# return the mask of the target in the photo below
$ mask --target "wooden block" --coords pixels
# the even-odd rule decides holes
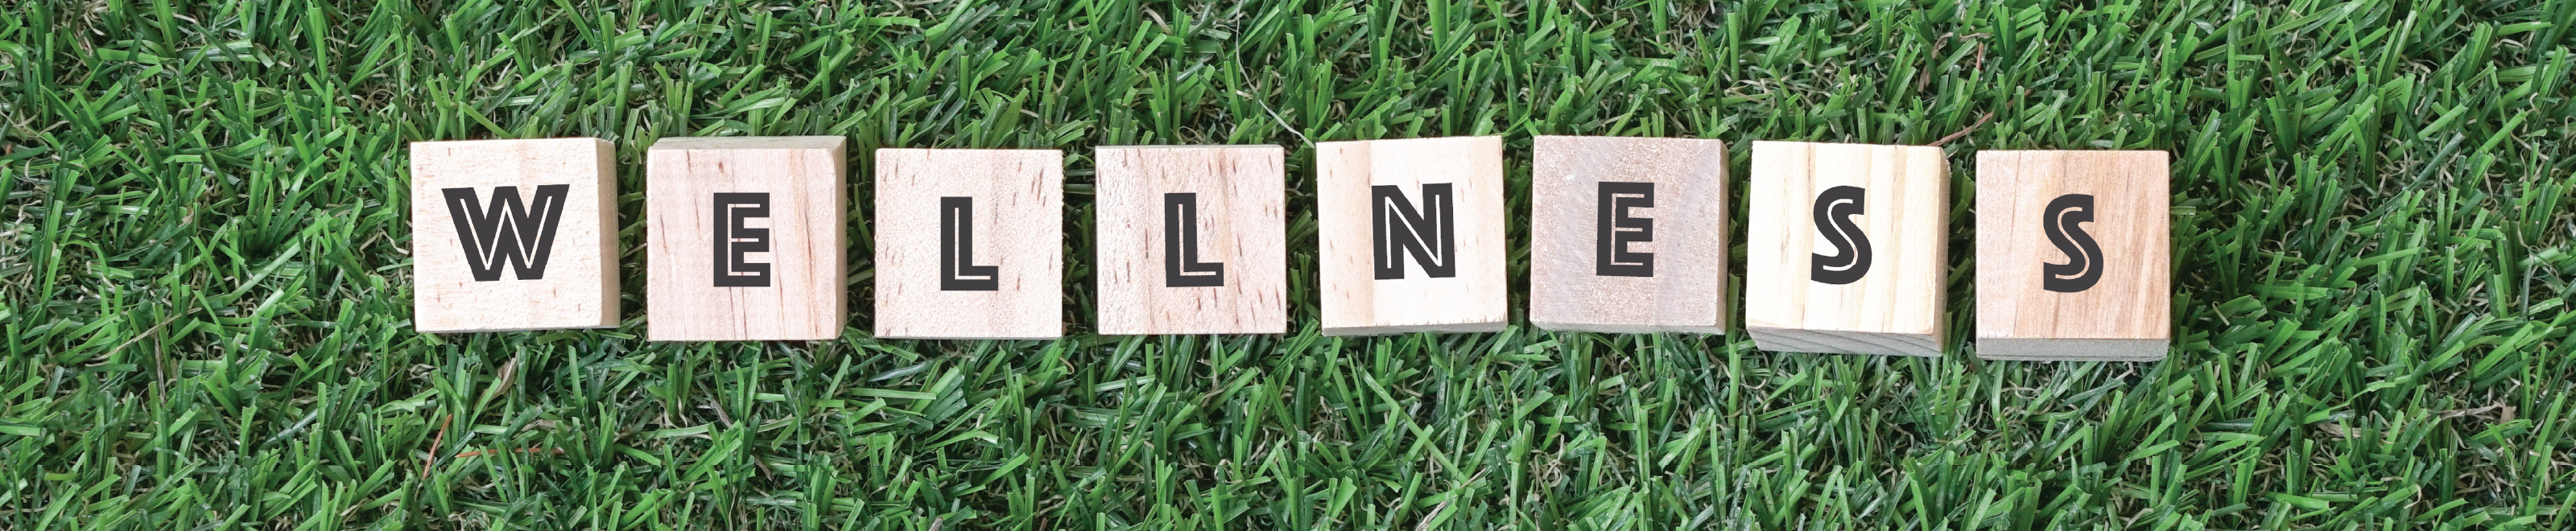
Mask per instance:
[[[844,138],[836,136],[660,138],[647,156],[647,277],[648,339],[655,341],[821,340],[838,338],[846,322],[845,240]]]
[[[466,332],[615,327],[620,317],[620,285],[616,263],[616,185],[612,144],[597,138],[416,142],[411,144],[415,327],[420,332]]]
[[[1721,141],[1690,139],[1537,136],[1534,147],[1530,320],[1545,329],[1621,333],[1676,332],[1722,334],[1729,251],[1727,240],[1726,150]]]
[[[876,152],[875,238],[875,335],[882,338],[987,339],[1051,339],[1063,335],[1063,158],[1058,150],[882,149]]]
[[[1755,141],[1749,194],[1746,326],[1758,347],[1771,351],[1939,356],[1943,346],[1948,197],[1947,164],[1939,147],[1924,147]]]
[[[1317,144],[1317,203],[1322,293],[1322,333],[1336,336],[1388,334],[1412,332],[1487,332],[1504,330],[1508,320],[1500,137],[1452,137],[1420,139],[1326,142]]]
[[[2170,340],[2169,157],[2163,151],[1980,151],[1977,160],[1977,353],[1981,358],[2010,360],[2153,361],[2165,358]]]
[[[1279,146],[1183,146],[1099,147],[1096,151],[1096,219],[1098,332],[1110,335],[1181,334],[1277,334],[1286,332],[1284,153]]]

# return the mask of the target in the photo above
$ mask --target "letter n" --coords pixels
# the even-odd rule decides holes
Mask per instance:
[[[1431,279],[1456,277],[1455,248],[1455,213],[1451,183],[1421,184],[1423,202],[1419,211],[1404,198],[1399,187],[1391,185],[1372,186],[1372,232],[1375,280],[1392,280],[1405,278],[1404,257],[1410,255]]]

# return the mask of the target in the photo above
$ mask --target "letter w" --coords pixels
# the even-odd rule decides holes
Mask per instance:
[[[1450,183],[1422,184],[1423,206],[1418,212],[1404,197],[1399,187],[1391,185],[1373,186],[1372,219],[1375,280],[1404,279],[1404,255],[1410,254],[1430,278],[1456,277],[1454,254],[1455,215]]]
[[[521,281],[542,279],[569,188],[566,184],[537,186],[533,209],[523,204],[517,187],[496,187],[490,205],[479,205],[473,188],[447,188],[442,191],[475,281],[500,281],[502,263],[507,261]]]

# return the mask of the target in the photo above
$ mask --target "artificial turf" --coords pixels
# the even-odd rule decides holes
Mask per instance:
[[[1153,3],[1023,0],[755,4],[730,1],[309,1],[27,0],[0,7],[0,420],[0,529],[1106,529],[1110,528],[1641,529],[2576,529],[2576,247],[2576,0],[2238,3],[2212,1],[1751,3],[1348,1]],[[1988,363],[1956,336],[1942,359],[1764,352],[1736,330],[1723,336],[1508,332],[1331,339],[1315,334],[1313,141],[1502,134],[1513,212],[1526,212],[1531,134],[1707,137],[1728,140],[1739,180],[1753,139],[1942,145],[1953,165],[1949,330],[1973,330],[1973,152],[1982,149],[2158,149],[2173,153],[2174,354],[2161,363]],[[870,337],[869,212],[851,212],[851,325],[836,342],[644,343],[640,154],[658,137],[695,135],[843,135],[851,140],[849,205],[869,205],[874,147],[1050,147],[1067,151],[1067,339],[1059,341],[880,341]],[[626,321],[619,329],[432,336],[411,332],[406,141],[598,135],[618,145]],[[1271,143],[1289,148],[1292,331],[1285,336],[1105,337],[1091,335],[1090,146]],[[1528,228],[1514,216],[1513,278],[1525,278]]]

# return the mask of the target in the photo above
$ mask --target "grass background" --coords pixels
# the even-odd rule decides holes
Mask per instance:
[[[29,0],[0,8],[0,399],[0,529],[676,528],[2087,529],[2576,529],[2575,206],[2576,1],[2237,2],[1284,2],[1155,3],[1031,0],[755,4],[731,1],[303,1]],[[1527,211],[1527,138],[1535,133],[1726,138],[1740,179],[1752,139],[1944,144],[1954,170],[1950,330],[1971,330],[1973,153],[1977,149],[2159,149],[2173,152],[2176,347],[2170,360],[2144,364],[1979,362],[1958,338],[1940,360],[1759,352],[1744,337],[1501,333],[1342,339],[1316,336],[1312,256],[1292,256],[1295,332],[1283,337],[1106,338],[1090,335],[1089,147],[1109,144],[1274,143],[1290,147],[1291,249],[1313,248],[1311,141],[1450,135],[1506,135],[1513,211]],[[1069,338],[1061,341],[878,341],[870,337],[867,212],[851,214],[854,318],[841,340],[822,343],[643,343],[640,154],[657,136],[813,134],[851,138],[851,205],[869,205],[873,147],[1036,147],[1068,150]],[[627,323],[616,330],[429,336],[409,331],[405,142],[416,140],[599,135],[619,147]],[[1514,259],[1525,260],[1527,227],[1513,226]]]

